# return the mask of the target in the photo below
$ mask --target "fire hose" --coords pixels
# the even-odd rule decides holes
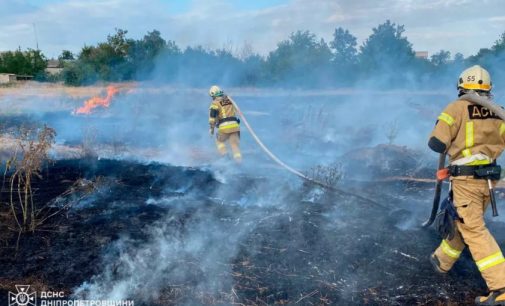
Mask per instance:
[[[343,195],[350,196],[369,203],[385,208],[385,206],[369,198],[361,196],[357,194],[345,191],[334,186],[329,185],[314,178],[312,178],[291,167],[278,158],[277,156],[270,151],[257,135],[240,109],[237,103],[228,95],[229,100],[233,103],[237,113],[238,113],[247,129],[255,141],[266,155],[276,163],[283,168],[291,173],[312,184],[319,186],[323,188]]]
[[[469,92],[458,99],[467,101],[481,106],[486,108],[495,114],[501,119],[505,121],[505,111],[502,107],[495,103],[488,97],[480,96],[474,92]],[[443,179],[437,179],[435,190],[435,194],[432,208],[430,216],[422,225],[423,227],[427,227],[431,225],[435,220],[439,207],[441,190]],[[488,178],[488,184],[490,192],[491,204],[493,212],[493,216],[498,216],[496,201],[494,195],[493,187],[490,180]],[[445,159],[446,153],[441,153],[439,159],[438,171],[442,170],[445,166]]]

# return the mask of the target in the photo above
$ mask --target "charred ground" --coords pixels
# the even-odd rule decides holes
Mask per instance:
[[[206,170],[122,161],[89,159],[58,161],[47,166],[42,180],[35,182],[36,200],[50,203],[51,210],[66,209],[34,233],[22,235],[17,253],[13,250],[17,236],[2,221],[0,258],[2,265],[0,277],[3,295],[15,284],[29,282],[40,289],[59,290],[85,297],[94,294],[93,285],[113,286],[118,282],[138,277],[132,272],[144,271],[157,280],[149,290],[137,283],[131,283],[127,295],[141,305],[200,304],[277,304],[406,305],[471,304],[474,296],[485,291],[485,286],[467,252],[447,277],[438,276],[431,269],[426,258],[439,241],[432,230],[422,230],[415,226],[420,221],[415,207],[422,204],[414,199],[430,198],[431,184],[409,183],[354,184],[353,189],[384,203],[383,207],[333,193],[325,193],[313,187],[282,182],[282,177],[249,177],[238,172],[228,182],[221,182]],[[134,270],[126,264],[149,254],[154,256]],[[266,188],[276,189],[279,196],[269,197],[266,202],[258,193]],[[195,240],[195,228],[199,229],[203,246],[193,249],[186,247]],[[490,225],[495,233],[504,233],[502,223],[494,222]],[[159,244],[178,241],[166,249],[158,250]],[[173,257],[160,256],[164,252],[174,252]],[[2,217],[7,216],[7,207],[2,205]],[[86,186],[85,190],[74,183],[79,180]],[[505,236],[498,235],[499,242],[503,243]],[[161,229],[161,233],[153,234],[153,229]]]
[[[485,293],[485,285],[467,251],[447,277],[435,275],[426,259],[439,242],[436,232],[418,228],[431,208],[433,183],[410,180],[385,180],[384,177],[411,176],[425,179],[431,177],[436,162],[432,155],[394,144],[380,145],[390,121],[397,116],[405,145],[422,143],[442,105],[425,101],[446,101],[440,97],[394,93],[323,96],[235,96],[257,133],[274,152],[298,169],[332,165],[344,172],[337,187],[371,198],[380,205],[306,185],[271,165],[245,132],[242,143],[246,159],[242,168],[232,170],[227,161],[215,161],[212,139],[202,132],[207,130],[207,96],[196,93],[152,93],[140,91],[122,96],[108,109],[83,117],[71,115],[71,111],[81,104],[83,100],[64,97],[51,99],[59,108],[36,96],[29,97],[25,112],[0,116],[2,132],[16,133],[20,126],[36,127],[46,122],[58,132],[56,161],[45,165],[41,178],[33,180],[34,200],[46,216],[56,213],[33,233],[23,234],[19,240],[10,217],[8,194],[4,184],[0,206],[0,304],[16,284],[30,284],[38,290],[64,290],[69,298],[102,299],[134,299],[136,305],[225,305],[234,304],[257,305],[272,304],[329,305],[459,305],[472,304],[474,296]],[[494,220],[489,224],[499,243],[505,244],[504,223]],[[10,157],[5,140],[0,153],[2,161]],[[385,109],[397,110],[383,117],[377,115]],[[24,101],[5,99],[14,106]],[[197,165],[196,169],[169,165]],[[14,137],[8,139],[12,150],[15,146]],[[205,111],[195,113],[195,104]],[[38,109],[46,104],[47,112]]]

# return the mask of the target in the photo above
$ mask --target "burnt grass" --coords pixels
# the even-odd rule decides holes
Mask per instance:
[[[475,296],[487,291],[467,250],[450,274],[441,277],[433,271],[427,259],[429,254],[440,243],[435,231],[421,229],[416,225],[422,221],[411,206],[420,204],[410,200],[431,196],[432,186],[397,182],[354,186],[350,188],[385,205],[381,207],[354,198],[333,193],[323,193],[307,185],[296,187],[266,178],[256,178],[241,174],[225,183],[218,182],[209,171],[151,163],[147,164],[127,161],[82,159],[56,161],[45,168],[42,179],[34,181],[35,203],[49,203],[48,212],[61,211],[33,233],[23,234],[19,241],[19,250],[15,252],[17,233],[9,229],[9,211],[6,202],[6,191],[2,191],[0,241],[0,304],[7,302],[7,291],[14,289],[14,284],[31,284],[38,290],[64,290],[68,295],[82,284],[96,279],[118,256],[110,245],[124,237],[128,237],[129,248],[149,248],[151,238],[150,228],[163,224],[167,235],[172,235],[183,241],[194,224],[206,219],[216,223],[216,227],[233,233],[247,227],[246,233],[230,243],[237,244],[229,260],[214,263],[226,267],[214,279],[228,279],[215,289],[203,287],[199,280],[210,277],[204,268],[187,269],[187,275],[174,281],[166,276],[156,289],[155,296],[146,298],[133,288],[129,297],[138,305],[209,304],[223,305],[234,304],[259,305],[271,304],[332,305],[471,305]],[[272,205],[244,205],[238,200],[242,197],[252,197],[266,186],[283,191],[281,196],[272,198]],[[75,181],[84,180],[93,187],[91,192],[84,192],[75,186]],[[505,233],[503,223],[492,222],[492,233]],[[215,192],[225,185],[231,190],[224,196]],[[113,277],[129,277],[116,267]],[[181,265],[192,265],[190,258],[181,258]],[[497,235],[498,242],[503,245],[505,234]],[[178,205],[167,204],[159,199],[169,199]],[[404,220],[412,220],[413,226],[404,226]],[[171,266],[167,265],[166,275],[170,275]],[[309,194],[320,194],[314,200]],[[430,210],[425,206],[423,214]]]

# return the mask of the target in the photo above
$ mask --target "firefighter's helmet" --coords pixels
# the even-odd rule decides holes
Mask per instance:
[[[467,69],[462,72],[459,78],[457,88],[461,90],[468,90],[483,91],[487,92],[491,91],[492,85],[491,78],[489,72],[480,66],[479,65],[475,65]]]
[[[209,95],[214,98],[215,97],[223,96],[223,92],[218,86],[214,85],[210,88],[209,93]]]

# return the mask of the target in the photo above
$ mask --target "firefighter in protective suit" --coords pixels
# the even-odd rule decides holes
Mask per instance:
[[[212,137],[217,126],[218,131],[216,137],[216,145],[220,155],[225,156],[227,152],[226,142],[228,142],[231,148],[234,160],[241,163],[242,157],[239,146],[240,140],[240,127],[239,125],[240,121],[236,115],[236,110],[233,104],[230,100],[219,87],[214,85],[210,88],[209,93],[213,100],[210,106],[209,122],[210,126],[209,132]]]
[[[477,305],[505,305],[505,259],[498,244],[485,225],[484,214],[490,199],[490,191],[487,180],[474,175],[476,169],[487,169],[496,165],[496,160],[501,154],[505,147],[505,123],[492,112],[485,108],[464,100],[456,100],[448,105],[440,115],[429,140],[429,147],[439,153],[447,153],[450,157],[451,184],[453,195],[453,203],[459,218],[455,220],[455,236],[451,239],[446,237],[430,257],[430,261],[438,272],[445,273],[449,271],[457,260],[466,245],[490,291],[489,295],[477,297],[475,301]],[[458,82],[459,97],[467,93],[472,93],[484,96],[490,96],[492,85],[489,73],[480,66],[476,65],[465,70],[460,76]],[[491,181],[493,185],[497,181]]]

